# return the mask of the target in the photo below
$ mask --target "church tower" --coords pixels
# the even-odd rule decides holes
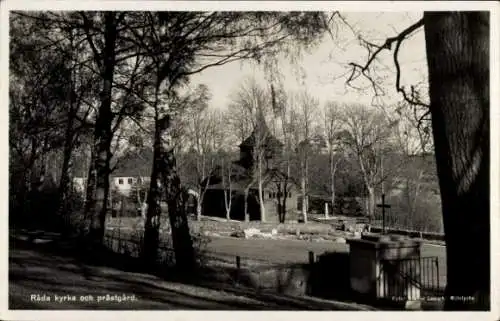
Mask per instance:
[[[265,167],[268,169],[273,166],[273,161],[277,159],[282,153],[283,145],[270,131],[266,123],[264,115],[261,109],[258,109],[256,116],[256,123],[252,132],[240,145],[240,158],[239,163],[247,170],[253,169],[254,163],[256,160],[259,152],[263,153]]]

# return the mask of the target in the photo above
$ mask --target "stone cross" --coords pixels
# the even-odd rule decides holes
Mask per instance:
[[[377,207],[382,208],[382,233],[385,234],[385,209],[391,207],[390,204],[385,203],[385,194],[382,194],[382,202],[379,204],[377,204]]]

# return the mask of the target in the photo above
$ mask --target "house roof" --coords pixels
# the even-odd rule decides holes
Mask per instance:
[[[256,137],[260,137],[259,136],[263,137],[263,141],[262,145],[271,148],[278,148],[283,146],[283,143],[278,140],[274,135],[273,136],[269,130],[269,129],[263,131],[263,134],[259,134],[259,130],[258,129],[254,129],[250,135],[250,136],[245,139],[239,146],[242,147],[254,147],[256,144]]]
[[[231,190],[244,190],[248,188],[253,189],[258,189],[258,180],[252,178],[248,176],[241,176],[237,177],[235,174],[231,181]],[[284,179],[287,176],[279,170],[274,169],[266,172],[263,176],[263,184],[264,188],[275,188],[271,184],[276,181]],[[211,177],[207,189],[228,189],[228,181],[224,184],[220,176],[216,175],[216,176]],[[298,186],[294,179],[289,178],[289,182],[293,185]],[[205,181],[201,184],[206,184],[207,180],[203,180]]]

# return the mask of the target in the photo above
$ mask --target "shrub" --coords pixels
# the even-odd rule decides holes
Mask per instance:
[[[398,228],[421,231],[424,232],[437,232],[442,233],[443,231],[442,216],[439,198],[428,195],[421,195],[415,202],[411,211],[409,204],[403,197],[395,197],[391,199],[391,208],[386,217],[387,226]]]
[[[364,213],[362,205],[358,199],[354,197],[350,197],[338,196],[335,200],[334,212],[336,215],[357,217],[364,216]]]
[[[195,253],[196,258],[198,266],[205,266],[207,262],[207,247],[211,240],[206,234],[203,227],[200,227],[199,231],[195,233],[192,233],[191,236],[193,242],[193,246]]]

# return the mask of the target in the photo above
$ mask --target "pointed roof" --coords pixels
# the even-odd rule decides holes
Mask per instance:
[[[283,145],[271,132],[266,122],[265,118],[261,109],[259,108],[256,115],[256,124],[252,132],[239,146],[242,147],[254,147],[256,143],[258,137],[262,137],[264,141],[263,144],[264,146],[274,148],[278,147],[282,147]]]

